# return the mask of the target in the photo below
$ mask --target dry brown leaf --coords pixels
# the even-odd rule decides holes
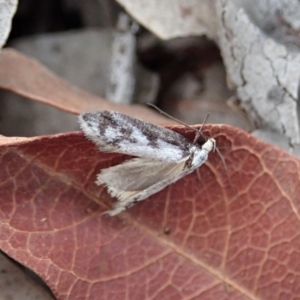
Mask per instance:
[[[2,50],[0,57],[0,87],[33,100],[41,102],[71,113],[77,114],[84,111],[103,110],[108,110],[117,111],[125,114],[129,114],[134,117],[139,117],[146,121],[150,121],[162,124],[170,123],[169,120],[144,107],[138,105],[132,106],[111,103],[101,98],[95,96],[65,81],[54,74],[35,60],[28,57],[12,49],[7,48]]]

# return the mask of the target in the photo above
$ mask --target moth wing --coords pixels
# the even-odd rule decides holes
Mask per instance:
[[[118,201],[114,204],[114,209],[107,212],[109,215],[113,216],[124,210],[128,207],[134,204],[134,203],[145,199],[151,195],[158,192],[171,183],[176,181],[190,172],[190,170],[185,170],[185,162],[176,164],[174,163],[165,163],[148,159],[140,158],[136,158],[125,162],[122,164],[105,169],[97,176],[97,185],[104,184],[107,186],[108,191],[112,197],[116,197]]]
[[[157,160],[164,162],[177,163],[187,160],[190,155],[190,149],[193,145],[186,138],[179,134],[166,128],[149,123],[116,112],[102,111],[104,112],[88,113],[80,115],[78,119],[81,127],[86,137],[93,141],[98,147],[100,151],[107,152],[115,152],[120,153]]]
[[[100,151],[103,152],[123,153],[118,148],[108,144],[103,140],[101,138],[99,134],[100,133],[97,133],[98,129],[98,125],[95,119],[95,118],[88,120],[87,117],[88,114],[82,114],[78,116],[78,121],[80,125],[80,127],[84,133],[86,137],[95,143]],[[93,115],[92,113],[89,115]]]

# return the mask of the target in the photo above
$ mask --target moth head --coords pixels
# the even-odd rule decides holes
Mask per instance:
[[[215,151],[217,149],[216,144],[216,140],[214,138],[211,138],[207,139],[207,140],[205,144],[207,144],[209,147],[208,151],[212,151],[211,150]]]
[[[228,172],[227,166],[224,158],[220,151],[217,147],[216,144],[216,140],[213,138],[208,138],[205,144],[202,145],[202,149],[204,149],[208,152],[212,151],[210,150],[216,151],[221,159],[225,169]]]
[[[206,142],[202,145],[202,149],[207,150],[205,151],[210,152],[211,150],[215,151],[216,149],[216,142],[214,138],[208,138]]]

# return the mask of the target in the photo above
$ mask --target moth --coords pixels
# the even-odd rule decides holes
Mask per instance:
[[[126,154],[136,157],[117,165],[102,170],[97,176],[96,184],[100,185],[104,184],[111,196],[117,198],[116,202],[113,209],[107,212],[111,216],[116,215],[137,202],[143,200],[165,188],[165,187],[192,172],[206,162],[209,152],[216,149],[216,142],[214,138],[208,138],[203,145],[197,143],[198,138],[202,135],[201,131],[205,121],[199,130],[186,125],[196,131],[194,142],[192,143],[182,135],[166,128],[143,121],[117,112],[105,111],[100,112],[86,113],[79,115],[79,124],[86,137],[95,143],[100,151]]]

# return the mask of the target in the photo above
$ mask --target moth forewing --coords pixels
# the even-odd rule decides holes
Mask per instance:
[[[149,158],[166,162],[170,162],[178,163],[187,160],[190,154],[189,152],[191,143],[186,138],[179,134],[166,128],[142,121],[120,113],[114,112],[105,111],[101,112],[80,114],[79,119],[80,126],[86,137],[94,142],[98,147],[100,151],[109,152],[121,153],[139,157]]]
[[[80,125],[81,130],[83,131],[85,136],[97,145],[98,149],[102,152],[114,152],[112,153],[119,152],[117,148],[104,142],[100,137],[99,132],[97,135],[97,131],[99,131],[97,120],[97,119],[94,114],[88,113],[84,114],[82,114],[78,116],[78,121]]]
[[[196,143],[196,140],[192,143],[181,135],[171,130],[155,125],[115,112],[102,111],[104,112],[86,113],[79,116],[79,120],[80,126],[86,137],[94,142],[98,147],[100,151],[121,153],[131,155],[137,157],[118,165],[104,169],[98,174],[96,184],[104,184],[111,196],[117,198],[114,209],[106,212],[112,216],[117,214],[139,201],[143,200],[165,188],[165,187],[192,172],[203,164],[208,159],[208,153],[216,148],[216,142],[213,138],[209,138],[202,146]],[[200,129],[195,131],[197,136],[202,135],[201,131],[203,124]]]

